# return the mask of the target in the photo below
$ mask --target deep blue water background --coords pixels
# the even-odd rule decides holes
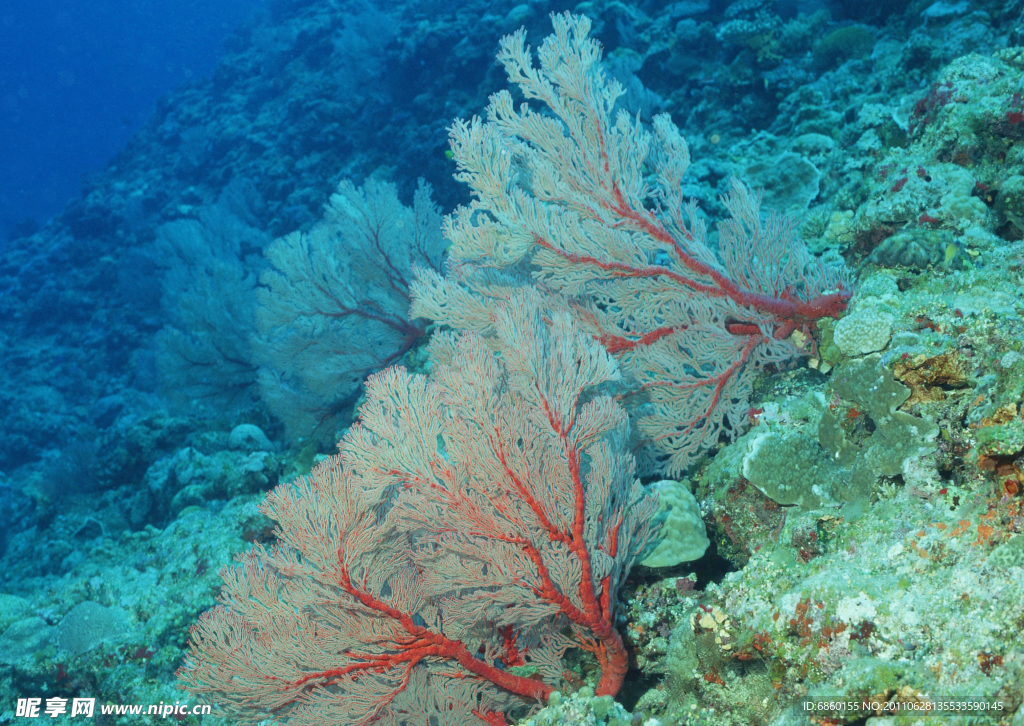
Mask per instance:
[[[232,30],[266,6],[263,0],[6,0],[0,6],[0,248],[14,228],[32,218],[40,225],[78,195],[82,176],[102,169],[147,118],[159,97],[189,80],[210,73],[221,54],[222,43]]]

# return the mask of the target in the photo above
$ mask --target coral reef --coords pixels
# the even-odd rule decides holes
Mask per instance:
[[[280,535],[258,507],[269,489],[320,467],[363,396],[362,373],[313,380],[309,406],[269,405],[259,391],[259,365],[294,383],[319,363],[348,371],[375,357],[430,377],[439,362],[429,354],[450,331],[400,318],[425,336],[410,346],[402,333],[385,354],[367,351],[370,333],[333,337],[328,319],[271,353],[253,348],[259,295],[295,296],[271,277],[285,267],[263,255],[275,238],[308,239],[321,231],[332,191],[388,184],[405,210],[416,209],[417,178],[426,178],[443,213],[476,203],[463,231],[501,221],[454,178],[463,149],[445,153],[449,126],[466,131],[505,81],[492,59],[500,38],[521,28],[534,39],[550,32],[549,12],[569,10],[589,16],[606,58],[597,69],[624,91],[607,102],[605,135],[638,134],[666,113],[687,143],[690,166],[673,180],[688,230],[704,229],[707,250],[727,251],[736,177],[761,198],[754,235],[766,233],[769,210],[794,219],[781,254],[848,272],[848,307],[805,327],[772,319],[764,344],[788,353],[750,366],[723,437],[709,436],[667,481],[652,471],[641,484],[665,492],[659,555],[623,581],[614,623],[628,659],[618,703],[596,692],[599,660],[578,647],[564,653],[549,702],[508,714],[522,722],[672,726],[1024,724],[1024,659],[1019,602],[1024,601],[1024,182],[1023,34],[1020,3],[990,0],[870,3],[841,0],[810,14],[800,3],[679,1],[489,2],[320,3],[282,0],[233,36],[216,71],[167,96],[125,150],[52,221],[19,227],[0,250],[0,689],[0,724],[13,723],[31,698],[67,704],[51,721],[70,725],[73,698],[96,698],[97,718],[125,724],[135,716],[98,712],[114,703],[188,707],[172,715],[187,724],[226,724],[224,717],[188,712],[206,705],[175,687],[192,623],[217,604],[218,572],[255,544],[271,552]],[[510,145],[508,165],[480,171],[507,182],[500,192],[591,215],[581,196],[551,193],[522,145]],[[788,276],[765,284],[770,265],[759,238],[745,247],[746,280],[774,299],[837,291]],[[633,167],[636,215],[653,214],[661,145]],[[671,305],[619,307],[610,294],[588,312],[614,318],[627,310],[659,325],[695,322]],[[737,305],[717,317],[718,330],[745,342],[763,312]],[[555,281],[503,263],[480,274],[523,287]],[[606,394],[628,396],[634,417],[652,402],[629,373]],[[593,166],[590,200],[614,197],[614,177]],[[581,240],[644,236],[620,221]],[[554,307],[577,315],[587,307],[573,288]],[[585,159],[572,155],[557,183],[589,172]],[[349,271],[331,271],[330,282],[365,289]],[[650,268],[673,261],[664,251],[644,248]],[[598,289],[624,284],[622,275],[591,280]],[[311,437],[324,408],[339,415]],[[376,300],[394,316],[406,315],[391,298]],[[439,269],[440,234],[427,263]],[[736,351],[712,363],[728,371]],[[343,366],[338,353],[359,357],[359,365]],[[514,675],[539,684],[528,667]]]

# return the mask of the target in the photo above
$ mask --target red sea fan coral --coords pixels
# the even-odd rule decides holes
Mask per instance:
[[[852,289],[843,267],[827,265],[811,255],[796,237],[790,220],[776,214],[760,217],[760,197],[736,181],[723,201],[730,214],[713,243],[693,201],[684,201],[680,185],[690,161],[687,145],[668,115],[657,116],[650,131],[624,111],[611,115],[622,86],[603,75],[599,43],[589,38],[590,20],[569,14],[554,16],[555,34],[542,43],[536,68],[522,31],[504,38],[498,58],[526,99],[540,101],[550,112],[536,111],[527,103],[516,109],[508,91],[492,96],[487,120],[457,121],[450,131],[459,179],[470,185],[475,200],[446,220],[445,232],[452,245],[448,275],[421,270],[413,287],[413,313],[461,328],[489,334],[492,305],[534,285],[550,309],[565,311],[619,360],[623,373],[634,386],[630,395],[640,435],[642,471],[677,476],[724,433],[734,437],[747,426],[748,395],[758,370],[805,353],[800,342],[788,338],[796,330],[808,335],[821,317],[834,317],[844,310]]]
[[[341,440],[339,455],[319,465],[310,476],[272,491],[262,511],[278,522],[279,545],[268,550],[257,544],[238,567],[224,572],[223,606],[206,613],[192,632],[192,650],[180,674],[185,689],[222,705],[234,717],[248,723],[268,718],[293,724],[501,723],[507,711],[543,699],[562,685],[564,652],[575,647],[591,652],[600,668],[597,694],[616,694],[627,668],[627,653],[614,625],[617,588],[648,539],[656,502],[634,478],[634,460],[625,450],[628,424],[625,413],[600,387],[618,377],[615,360],[562,313],[545,322],[534,297],[496,310],[494,324],[499,356],[476,334],[437,334],[431,345],[435,371],[430,379],[394,367],[371,377],[360,419]]]

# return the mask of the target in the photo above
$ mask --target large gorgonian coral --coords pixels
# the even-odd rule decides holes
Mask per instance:
[[[206,613],[191,633],[192,649],[180,673],[185,689],[215,701],[241,722],[284,721],[294,724],[380,725],[505,723],[503,715],[563,688],[564,654],[574,648],[591,652],[599,669],[597,694],[617,694],[628,667],[628,653],[614,625],[618,588],[652,533],[656,496],[647,494],[634,475],[634,459],[626,450],[627,414],[601,388],[619,376],[614,359],[562,313],[546,323],[533,295],[495,310],[496,354],[474,333],[436,335],[431,344],[434,369],[431,379],[394,366],[370,378],[359,422],[350,428],[335,455],[294,484],[278,486],[261,509],[278,522],[278,544],[269,550],[257,545],[224,573],[223,606]]]
[[[767,365],[783,363],[805,352],[788,337],[797,329],[809,334],[818,319],[843,312],[850,295],[845,269],[816,260],[796,238],[790,220],[772,213],[762,221],[758,196],[736,181],[723,201],[731,216],[719,226],[718,245],[713,243],[693,201],[683,200],[680,184],[689,164],[688,147],[667,114],[654,118],[653,133],[622,110],[612,121],[612,111],[623,88],[602,72],[600,45],[588,37],[591,22],[583,16],[553,15],[555,31],[539,48],[540,68],[535,68],[522,30],[503,39],[498,58],[526,98],[540,101],[550,112],[537,111],[524,103],[517,111],[507,90],[491,96],[487,123],[477,118],[454,123],[450,136],[459,179],[470,185],[475,199],[446,220],[445,232],[452,245],[448,276],[421,270],[413,287],[413,314],[489,334],[494,305],[528,286],[537,286],[549,309],[571,312],[579,325],[615,355],[634,386],[628,394],[642,438],[641,469],[648,473],[679,474],[724,433],[733,438],[746,427],[749,393],[756,373]]]

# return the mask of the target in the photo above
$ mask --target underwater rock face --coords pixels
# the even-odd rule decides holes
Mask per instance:
[[[270,451],[274,448],[270,441],[259,427],[252,424],[242,424],[233,428],[230,434],[228,444],[230,448],[235,450],[258,451]]]
[[[639,563],[644,566],[655,568],[669,567],[699,559],[704,555],[709,543],[699,507],[687,481],[661,480],[647,486],[658,494],[658,510],[654,518],[661,524],[657,539],[649,543]]]
[[[102,643],[124,641],[127,624],[125,613],[118,608],[109,608],[92,601],[85,601],[77,605],[68,612],[56,627],[55,642],[60,652],[70,657],[80,656],[96,647]]]
[[[718,453],[706,476],[706,485],[721,489],[729,487],[738,477],[750,482],[777,504],[811,509],[839,506],[842,502],[866,504],[874,493],[880,478],[902,476],[909,482],[927,481],[928,457],[936,452],[937,425],[898,409],[911,397],[911,390],[896,380],[877,354],[841,363],[830,374],[832,398],[826,406],[819,397],[805,397],[799,425],[783,417],[783,409],[762,413],[760,424]]]
[[[763,200],[766,207],[781,212],[796,214],[804,211],[819,194],[820,171],[806,158],[794,152],[785,152],[775,157],[753,164],[743,169],[742,176],[753,187],[765,190]]]
[[[858,308],[855,312],[844,317],[836,323],[833,329],[833,339],[845,356],[855,357],[882,350],[886,347],[891,337],[893,321],[891,317],[873,308]]]

